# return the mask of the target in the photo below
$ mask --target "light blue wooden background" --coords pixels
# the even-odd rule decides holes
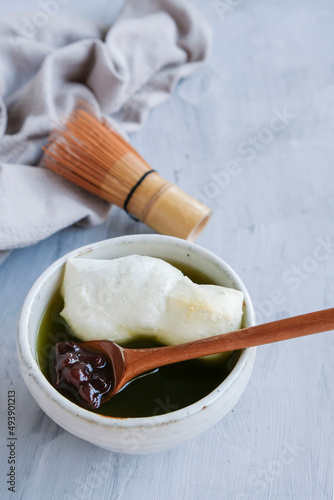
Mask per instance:
[[[202,197],[214,209],[214,217],[197,242],[224,258],[240,275],[251,293],[260,322],[334,306],[334,176],[333,172],[334,94],[334,5],[332,0],[313,1],[309,0],[229,0],[218,2],[195,0],[194,4],[211,24],[214,35],[213,53],[209,65],[192,78],[182,83],[171,100],[152,112],[145,127],[131,138],[132,143],[161,174],[191,193]],[[15,251],[0,267],[1,401],[0,425],[2,437],[7,435],[6,399],[9,388],[17,392],[18,471],[16,496],[8,494],[5,482],[7,452],[5,440],[1,440],[1,498],[39,499],[188,500],[310,499],[315,500],[333,499],[334,401],[334,332],[260,348],[251,382],[237,406],[212,429],[178,448],[153,456],[131,456],[107,453],[67,433],[55,424],[38,408],[23,383],[18,370],[15,349],[16,324],[24,297],[38,275],[58,257],[81,245],[109,237],[148,231],[145,226],[136,224],[116,207],[103,225],[91,229],[69,228],[30,248]],[[61,8],[61,14],[86,17],[107,23],[122,2],[72,0]],[[38,9],[38,1],[1,2],[0,13]],[[238,174],[227,178],[228,163],[235,160],[239,162]],[[283,121],[273,118],[285,114]]]

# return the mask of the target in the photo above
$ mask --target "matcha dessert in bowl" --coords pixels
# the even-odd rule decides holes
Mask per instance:
[[[212,426],[230,410],[239,399],[249,380],[255,359],[255,348],[221,354],[164,366],[138,377],[126,385],[120,392],[104,403],[104,397],[113,381],[109,378],[110,369],[103,359],[78,350],[78,343],[94,340],[110,340],[129,348],[141,348],[178,344],[255,325],[253,306],[243,283],[233,270],[218,257],[197,245],[172,237],[157,235],[137,235],[110,239],[80,248],[61,258],[48,268],[34,284],[26,299],[21,312],[17,344],[22,375],[31,393],[41,408],[56,422],[66,430],[92,443],[110,450],[128,453],[150,453],[170,448]]]

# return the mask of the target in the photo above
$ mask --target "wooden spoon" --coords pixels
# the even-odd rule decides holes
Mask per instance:
[[[159,348],[129,349],[123,348],[110,341],[92,341],[79,344],[84,348],[103,354],[109,362],[113,368],[114,386],[103,398],[103,404],[118,392],[124,385],[137,376],[145,372],[165,365],[223,352],[241,349],[276,342],[327,331],[334,329],[334,308],[329,309],[263,324],[187,343]]]

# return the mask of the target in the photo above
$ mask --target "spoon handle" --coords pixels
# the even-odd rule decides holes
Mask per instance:
[[[334,330],[334,308],[293,317],[238,330],[215,336],[187,343],[159,348],[147,349],[124,349],[126,357],[130,364],[132,356],[140,366],[141,372],[169,364],[208,355],[271,343],[295,338],[331,330]]]

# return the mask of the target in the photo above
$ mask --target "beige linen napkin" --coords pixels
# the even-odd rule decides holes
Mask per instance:
[[[205,61],[209,52],[210,33],[206,24],[197,12],[183,0],[129,0],[110,29],[103,29],[89,22],[54,17],[45,28],[32,29],[20,19],[0,22],[0,250],[4,251],[32,244],[67,226],[79,221],[89,224],[101,223],[107,215],[110,205],[66,181],[39,165],[42,154],[41,147],[54,124],[69,114],[78,99],[85,99],[98,111],[112,119],[124,133],[133,132],[141,126],[150,109],[166,100],[179,80],[189,75]]]

